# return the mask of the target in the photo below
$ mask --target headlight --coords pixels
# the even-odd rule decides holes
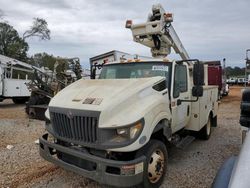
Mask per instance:
[[[138,136],[138,135],[141,131],[143,126],[141,122],[138,122],[138,123],[130,127],[122,128],[117,129],[117,134],[120,136],[125,137],[131,139],[133,139]]]
[[[50,115],[49,110],[48,108],[45,112],[45,117],[46,119],[50,119]]]

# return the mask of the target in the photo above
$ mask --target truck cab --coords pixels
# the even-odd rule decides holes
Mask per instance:
[[[189,140],[188,133],[195,132],[203,139],[209,139],[211,132],[211,126],[216,126],[216,121],[218,105],[217,99],[218,87],[205,85],[204,72],[204,67],[202,63],[196,60],[172,61],[161,59],[147,61],[131,60],[111,63],[103,66],[99,79],[91,80],[80,80],[70,85],[61,91],[52,99],[46,112],[46,128],[48,132],[40,138],[40,155],[45,159],[67,169],[85,176],[101,183],[122,187],[137,185],[142,183],[144,187],[158,187],[163,180],[167,165],[167,144],[180,145]]]

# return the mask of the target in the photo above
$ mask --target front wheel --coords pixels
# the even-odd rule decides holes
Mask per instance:
[[[142,186],[145,188],[158,188],[161,184],[163,181],[166,172],[167,166],[167,162],[168,158],[167,151],[166,147],[163,142],[156,140],[150,140],[148,144],[142,149],[140,150],[138,154],[142,156],[142,154],[146,156],[146,162],[144,170],[143,181]]]

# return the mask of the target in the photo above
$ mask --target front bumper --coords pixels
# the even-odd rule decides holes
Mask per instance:
[[[143,180],[143,172],[145,172],[145,165],[146,157],[142,156],[133,160],[127,161],[120,161],[108,159],[103,158],[92,155],[85,151],[81,151],[71,148],[67,147],[48,141],[48,134],[45,134],[39,139],[40,145],[39,151],[41,156],[46,160],[66,169],[74,172],[96,181],[102,184],[121,187],[129,187],[140,184]],[[85,169],[70,163],[64,161],[55,156],[59,152],[72,157],[77,160],[83,160],[88,163],[95,164],[95,168],[91,169]],[[107,169],[116,169],[115,173],[114,173]],[[124,174],[124,169],[129,173]],[[130,173],[132,169],[133,173]]]

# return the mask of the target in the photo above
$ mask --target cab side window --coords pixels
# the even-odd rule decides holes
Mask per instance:
[[[175,98],[179,97],[179,93],[186,92],[187,92],[188,88],[187,75],[187,69],[185,65],[176,65],[175,67],[174,84],[174,88],[173,97]]]

